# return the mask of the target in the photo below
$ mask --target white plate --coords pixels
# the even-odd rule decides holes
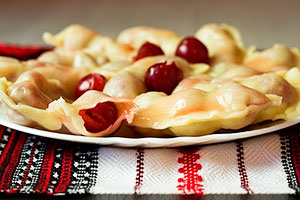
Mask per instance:
[[[113,137],[89,137],[73,135],[59,133],[36,129],[23,126],[12,123],[6,120],[0,119],[0,124],[5,126],[22,132],[54,139],[76,142],[81,143],[86,143],[104,145],[124,147],[145,147],[149,148],[162,147],[175,147],[206,144],[217,143],[229,141],[256,136],[275,131],[291,126],[300,122],[300,116],[295,119],[290,121],[284,121],[280,123],[276,123],[271,126],[266,127],[253,130],[244,131],[231,133],[218,133],[209,135],[194,137],[184,137],[162,138],[155,138],[151,137],[143,138],[135,138]]]

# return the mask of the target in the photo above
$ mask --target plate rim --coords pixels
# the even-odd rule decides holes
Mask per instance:
[[[298,123],[300,123],[300,116],[298,116],[292,120],[284,121],[281,123],[277,124],[267,127],[257,129],[238,132],[230,133],[230,132],[205,135],[201,136],[187,136],[167,138],[146,137],[142,138],[111,137],[92,137],[62,133],[55,132],[46,130],[42,130],[34,128],[28,127],[14,123],[4,119],[0,119],[0,124],[4,126],[21,132],[26,133],[33,135],[54,139],[67,141],[81,143],[89,144],[106,145],[122,147],[144,147],[148,148],[165,147],[178,147],[194,145],[198,145],[218,143],[231,141],[241,139],[252,137],[265,134],[283,129],[289,127]]]

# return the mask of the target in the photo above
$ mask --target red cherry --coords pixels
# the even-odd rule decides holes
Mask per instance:
[[[92,73],[94,74],[90,74],[82,78],[77,84],[77,85],[75,89],[75,94],[76,98],[80,97],[82,94],[89,90],[94,90],[103,91],[103,89],[107,81],[105,77],[100,74]]]
[[[79,115],[81,116],[84,121],[84,125],[87,131],[94,133],[96,133],[102,131],[106,129],[111,125],[113,125],[118,118],[118,110],[116,106],[113,102],[102,102],[104,103],[99,103],[93,108],[87,109],[83,109],[79,111]]]
[[[175,54],[176,56],[181,57],[185,59],[190,63],[209,63],[208,50],[204,44],[194,37],[185,37],[178,46]]]
[[[147,88],[151,91],[161,91],[166,93],[167,94],[171,94],[174,89],[183,78],[183,73],[181,69],[176,66],[175,62],[173,62],[169,65],[167,65],[167,61],[163,63],[158,63],[153,65],[147,70],[145,78],[145,83]]]
[[[164,55],[164,53],[160,47],[156,45],[149,42],[147,42],[143,44],[140,48],[137,55],[134,59],[134,61],[136,61],[145,57],[152,56],[160,55]]]

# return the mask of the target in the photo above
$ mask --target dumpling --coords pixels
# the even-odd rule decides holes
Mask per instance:
[[[54,82],[49,82],[41,77],[37,74],[31,74],[27,80],[21,81],[15,84],[7,81],[6,78],[0,78],[0,97],[3,111],[9,120],[15,123],[27,126],[34,127],[41,127],[50,130],[58,130],[61,128],[62,124],[60,120],[54,113],[49,111],[46,109],[49,102],[50,102],[55,98],[55,94],[48,96],[51,91],[59,91],[64,89],[60,87]],[[56,88],[47,88],[52,90],[47,91],[47,94],[42,91],[38,86],[46,87],[47,83],[50,86]],[[35,78],[40,79],[38,85],[34,80]]]
[[[59,117],[65,126],[71,133],[79,135],[92,136],[105,136],[111,134],[118,129],[121,125],[123,120],[125,120],[129,123],[131,123],[133,119],[134,115],[136,111],[136,106],[132,100],[124,98],[113,98],[101,92],[94,90],[90,90],[80,96],[77,100],[72,103],[68,103],[62,98],[59,99],[53,102],[49,105],[49,110],[54,111]],[[116,105],[117,111],[117,117],[115,121],[109,126],[105,129],[97,132],[91,132],[86,129],[85,125],[86,121],[84,121],[83,116],[80,115],[80,111],[92,109],[96,107],[100,104],[106,102],[111,102]],[[90,114],[90,117],[95,119],[97,115]]]
[[[180,43],[181,38],[175,33],[168,30],[158,29],[149,27],[141,26],[137,26],[139,27],[135,27],[127,29],[121,32],[117,38],[117,42],[130,45],[134,47],[135,49],[139,49],[145,42],[150,42],[157,45],[162,48],[163,52],[164,50],[165,55],[174,55],[176,49],[178,44]]]
[[[261,51],[257,51],[249,52],[246,58],[245,59],[244,64],[262,72],[269,72],[281,70],[286,70],[290,68],[298,66],[299,68],[300,66],[300,54],[298,50],[296,49],[291,49],[284,45],[279,44],[275,44],[272,48]]]
[[[207,92],[212,92],[216,90],[220,85],[225,83],[229,80],[239,80],[242,78],[248,77],[260,74],[262,73],[258,71],[249,67],[244,66],[225,63],[220,63],[216,65],[215,65],[211,71],[207,74],[203,74],[192,76],[190,76],[182,80],[174,90],[173,93],[178,92],[178,91],[190,88],[194,88],[203,90]],[[224,69],[218,69],[219,67]]]
[[[76,87],[76,85],[80,80],[83,77],[92,72],[90,68],[80,67],[74,67],[57,65],[46,63],[40,62],[33,60],[29,62],[26,63],[31,67],[30,71],[34,71],[39,73],[45,77],[47,79],[55,79],[59,81],[63,84],[66,89],[67,93],[67,97],[70,99],[74,99],[74,91]]]
[[[224,73],[220,76],[217,78],[224,79],[230,79],[243,78],[252,76],[261,74],[261,72],[249,67],[240,65],[241,66],[236,66],[230,69],[229,69]]]
[[[287,73],[282,74],[282,77],[291,84],[294,88],[297,94],[297,100],[291,105],[287,108],[285,112],[287,120],[288,119],[292,119],[300,115],[300,81],[299,76],[300,78],[300,72],[299,68],[294,67],[287,71],[285,72]]]
[[[141,128],[149,128],[161,130],[169,129],[175,136],[197,136],[211,133],[221,128],[228,129],[238,129],[250,124],[255,120],[259,113],[270,105],[270,100],[263,94],[257,91],[233,82],[228,82],[212,93],[208,93],[201,90],[192,88],[180,91],[168,96],[161,93],[157,95],[152,95],[156,92],[148,92],[137,97],[134,101],[138,106],[143,105],[137,112],[136,116],[133,121],[132,125]],[[147,100],[149,96],[157,99],[152,103]],[[149,104],[144,104],[145,100]]]
[[[62,96],[65,97],[67,96],[66,88],[64,86],[60,81],[53,79],[49,79],[47,80],[44,76],[37,72],[33,71],[28,71],[20,75],[16,81],[11,85],[7,89],[7,93],[10,98],[17,104],[23,104],[31,106],[36,108],[45,109],[47,108],[49,103],[57,99]]]
[[[78,25],[73,25],[66,27],[66,28],[56,35],[52,35],[51,33],[47,32],[43,34],[43,38],[47,44],[53,45],[56,47],[62,48],[67,51],[75,51],[80,50],[86,47],[90,41],[96,34],[95,32],[82,26]]]
[[[295,103],[299,100],[299,94],[297,94],[297,90],[300,91],[300,87],[296,84],[292,85],[289,82],[279,75],[275,73],[268,73],[262,74],[253,69],[245,67],[236,67],[232,68],[217,78],[213,78],[208,75],[204,75],[189,77],[181,81],[175,89],[173,93],[190,88],[200,89],[206,92],[213,92],[223,85],[233,80],[240,84],[252,89],[256,90],[266,95],[270,99],[271,103],[266,109],[261,112],[257,118],[253,123],[256,123],[267,120],[288,119],[289,113],[285,112],[287,109],[291,110],[290,107],[293,107]],[[287,72],[282,76],[287,76],[292,83],[294,84],[296,75],[291,76],[291,72]],[[295,74],[299,74],[295,68],[294,69]]]
[[[208,24],[203,26],[195,33],[195,37],[205,44],[208,49],[209,55],[210,56],[211,64],[215,64],[219,62],[226,61],[241,64],[243,61],[245,54],[245,50],[240,34],[236,28],[223,24],[219,25],[215,24]]]
[[[264,94],[272,94],[280,96],[283,98],[283,103],[288,104],[292,103],[296,98],[296,94],[295,90],[292,85],[289,84],[285,79],[278,75],[274,73],[265,73],[265,74],[253,76],[246,78],[240,80],[239,82],[244,85],[248,87],[252,88],[261,92]]]
[[[88,67],[86,68],[98,67],[102,65],[108,61],[105,58],[99,59],[98,60],[94,58],[88,54],[83,52],[77,52],[74,57],[74,59],[72,65],[74,67]]]
[[[48,44],[53,45],[58,48],[58,51],[66,53],[82,51],[92,56],[97,59],[97,57],[102,56],[106,57],[113,61],[118,60],[132,60],[132,54],[134,50],[130,45],[116,43],[113,39],[109,37],[103,36],[85,27],[78,25],[70,25],[59,33],[54,35],[48,32],[44,33],[43,37],[44,41]]]
[[[23,63],[16,59],[8,57],[4,57],[0,56],[0,77],[6,77],[7,80],[12,81],[16,80],[17,77],[23,72],[27,70],[27,67]]]
[[[147,89],[143,81],[125,71],[122,71],[108,80],[103,90],[104,93],[109,95],[113,97],[122,97],[126,98],[133,99],[138,95],[142,93],[147,92]]]
[[[92,72],[97,73],[99,73],[103,75],[104,76],[109,79],[110,78],[114,76],[120,72],[123,71],[132,64],[132,63],[128,61],[123,61],[124,60],[120,61],[113,61],[103,64],[101,67],[95,68],[92,69]]]
[[[266,109],[262,112],[256,121],[257,122],[267,120],[288,119],[284,111],[297,100],[297,93],[294,87],[290,84],[282,77],[274,73],[265,73],[265,74],[253,76],[239,80],[240,83],[250,88],[257,90],[266,95],[272,100],[272,104]]]
[[[207,74],[205,74],[201,75],[191,76],[184,79],[180,82],[174,90],[173,93],[191,88],[200,89],[206,92],[210,92],[216,90],[218,86],[217,84],[212,83],[213,79],[213,77]]]
[[[43,62],[50,63],[58,65],[68,66],[72,66],[74,59],[74,55],[72,54],[64,53],[57,51],[49,51],[40,55],[37,59],[38,61]]]

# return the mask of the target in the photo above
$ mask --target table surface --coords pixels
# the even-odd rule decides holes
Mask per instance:
[[[145,1],[141,0],[121,1],[114,0],[110,1],[87,1],[75,0],[71,1],[35,0],[19,1],[11,0],[5,2],[5,6],[0,6],[0,41],[15,43],[32,44],[42,44],[41,34],[46,31],[55,33],[70,24],[76,23],[84,25],[93,29],[105,35],[116,37],[119,32],[126,28],[138,25],[144,25],[173,30],[181,35],[191,35],[202,25],[209,23],[226,23],[236,26],[241,32],[246,45],[255,45],[259,47],[269,47],[276,43],[282,43],[292,46],[300,47],[300,26],[297,25],[300,20],[300,1],[294,0],[282,1],[284,0],[267,0],[263,1],[257,0],[248,1],[230,0],[226,1],[208,0],[204,0],[200,1],[196,0],[185,1],[175,0],[171,2],[166,0],[159,0]],[[81,199],[89,199],[93,200],[102,199],[300,199],[300,196],[292,195],[207,195],[203,197],[172,195],[143,195],[139,196],[131,195],[70,195],[66,196],[22,195],[12,195],[0,194],[0,199],[70,199],[74,200]]]

